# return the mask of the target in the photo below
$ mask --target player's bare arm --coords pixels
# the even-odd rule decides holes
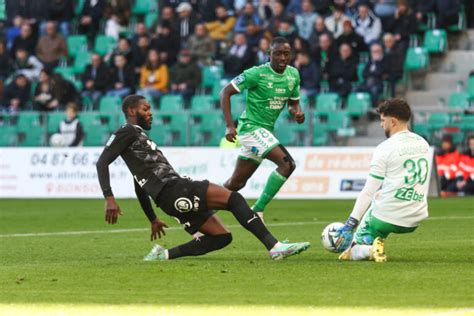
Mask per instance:
[[[231,85],[233,84],[229,84],[224,87],[220,93],[220,104],[223,112],[226,125],[226,130],[225,135],[226,139],[230,142],[234,142],[237,134],[231,115],[231,104],[230,100],[231,96],[239,92]]]
[[[305,115],[300,106],[299,101],[300,100],[293,100],[289,99],[288,102],[288,110],[298,124],[300,124],[304,123],[305,119]]]

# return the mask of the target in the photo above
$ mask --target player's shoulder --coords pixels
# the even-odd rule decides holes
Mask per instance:
[[[126,123],[116,130],[114,134],[117,135],[136,135],[141,132],[141,128],[137,126],[127,123]]]
[[[244,71],[245,73],[250,74],[257,74],[264,73],[268,71],[269,71],[269,63],[264,63],[266,64],[257,65],[249,68]]]
[[[295,76],[299,77],[299,73],[298,69],[293,66],[289,65],[287,65],[288,72],[292,75]]]

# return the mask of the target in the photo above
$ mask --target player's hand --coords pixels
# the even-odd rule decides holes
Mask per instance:
[[[107,197],[106,199],[105,212],[105,219],[107,223],[112,224],[116,224],[118,219],[118,215],[122,215],[123,214],[120,209],[120,208],[116,202],[114,197]]]
[[[235,127],[227,127],[226,130],[225,136],[227,140],[228,141],[234,143],[236,139],[237,132]]]
[[[304,112],[299,111],[294,114],[294,118],[298,124],[300,124],[304,123],[305,119],[305,115]]]
[[[161,235],[166,235],[164,228],[168,228],[167,224],[157,218],[153,221],[151,223],[151,233],[150,240],[152,241],[157,239],[157,235],[159,239],[160,237],[161,239]]]
[[[344,225],[344,226],[337,230],[335,236],[336,240],[335,244],[337,252],[340,253],[344,252],[346,249],[350,247],[353,238],[354,230],[357,226],[358,222],[355,218],[349,217],[349,218]]]

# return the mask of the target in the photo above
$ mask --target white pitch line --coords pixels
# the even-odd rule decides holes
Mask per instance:
[[[1,234],[0,238],[21,237],[33,237],[56,236],[71,236],[78,235],[101,234],[126,233],[135,232],[139,232],[148,231],[150,228],[132,228],[130,229],[124,229],[102,230],[78,231],[52,232],[40,233],[32,233],[10,234]],[[330,221],[305,221],[303,222],[293,222],[271,223],[265,225],[268,227],[293,226],[299,226],[317,224],[323,224],[330,223]],[[444,217],[431,217],[426,220],[457,220],[474,219],[474,216],[446,216]],[[183,227],[170,227],[165,230],[181,230]],[[241,228],[241,225],[227,225],[227,227],[232,228]]]

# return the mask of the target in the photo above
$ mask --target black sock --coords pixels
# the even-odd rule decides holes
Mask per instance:
[[[173,259],[186,256],[198,256],[223,248],[232,242],[232,237],[231,232],[226,234],[210,236],[212,235],[205,235],[191,241],[168,250],[169,259]]]
[[[236,192],[232,192],[228,202],[228,210],[232,212],[234,216],[244,228],[245,228],[258,238],[265,246],[269,251],[278,241],[268,230],[258,215],[253,212],[250,208],[245,200],[240,193]]]

